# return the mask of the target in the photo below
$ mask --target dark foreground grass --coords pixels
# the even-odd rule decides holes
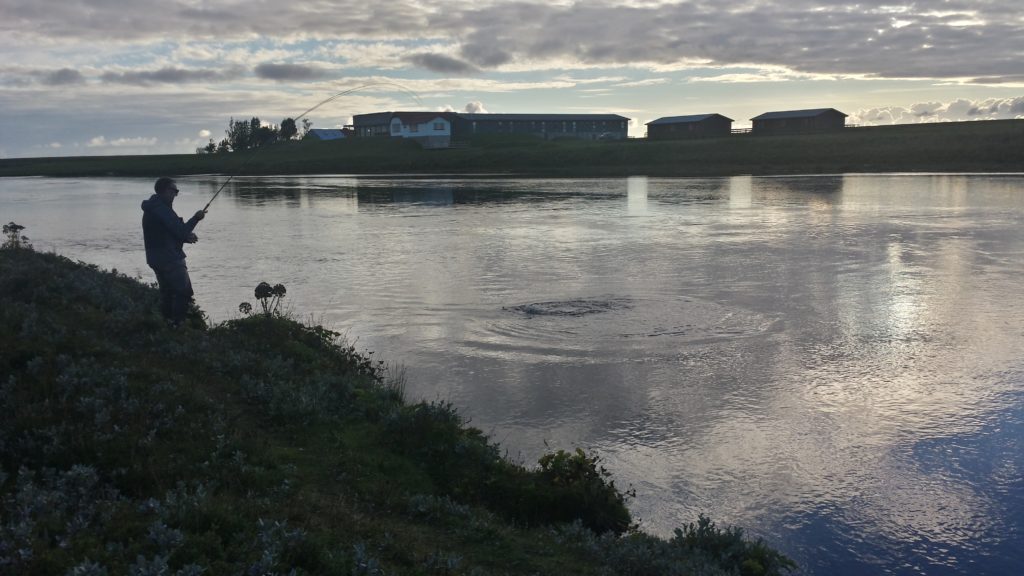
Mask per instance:
[[[307,574],[636,574],[779,574],[793,563],[761,542],[747,541],[739,529],[717,529],[706,517],[682,527],[668,540],[647,535],[632,526],[624,494],[594,456],[581,451],[548,453],[534,468],[512,463],[480,431],[467,426],[452,406],[442,403],[407,403],[385,366],[340,341],[336,332],[263,313],[209,327],[196,309],[186,326],[173,331],[158,317],[156,289],[129,277],[31,250],[19,227],[0,251],[0,549],[0,574],[82,575]]]
[[[259,151],[214,155],[182,155],[13,159],[0,160],[0,176],[142,176],[204,174],[477,174],[574,177],[646,175],[651,176],[686,176],[900,172],[1007,172],[1024,170],[1024,119],[849,128],[833,133],[767,137],[747,135],[688,141],[650,141],[643,139],[620,141],[541,140],[530,136],[481,136],[463,147],[441,150],[424,150],[411,141],[385,138],[355,138],[325,142],[313,141],[279,143]]]

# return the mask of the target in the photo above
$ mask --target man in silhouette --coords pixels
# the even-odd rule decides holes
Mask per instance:
[[[184,243],[195,243],[199,239],[193,231],[198,222],[205,217],[205,211],[199,210],[186,222],[176,214],[173,208],[173,202],[179,191],[174,179],[161,177],[154,184],[155,194],[140,204],[143,211],[142,223],[147,263],[155,271],[161,296],[161,313],[172,327],[177,327],[183,322],[193,295],[192,288],[185,260],[186,256],[182,248]]]

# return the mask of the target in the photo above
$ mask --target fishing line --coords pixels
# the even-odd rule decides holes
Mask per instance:
[[[305,111],[293,120],[297,122],[322,106],[344,96],[363,89],[380,86],[393,86],[413,96],[419,106],[423,108],[423,103],[415,92],[396,83],[390,82],[373,82],[339,92],[327,98]],[[234,177],[239,172],[261,151],[268,146],[259,146],[235,169],[235,173],[230,175],[226,181],[221,185],[203,209],[203,213],[207,212],[210,206],[215,199]]]

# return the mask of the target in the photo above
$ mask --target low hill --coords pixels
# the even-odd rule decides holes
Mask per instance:
[[[130,277],[32,250],[18,227],[4,226],[10,233],[0,253],[0,438],[0,573],[89,575],[304,574],[467,574],[715,574],[770,575],[787,571],[793,563],[763,543],[748,541],[738,528],[717,529],[706,517],[682,526],[670,541],[652,536],[635,528],[626,506],[629,494],[620,490],[594,456],[581,451],[548,453],[533,467],[510,462],[480,431],[466,425],[453,406],[445,403],[408,403],[402,397],[401,378],[327,329],[296,322],[272,312],[273,289],[254,301],[256,313],[210,327],[197,309],[184,327],[171,328],[157,315],[157,290]]]
[[[386,138],[351,138],[346,140],[285,142],[257,150],[229,154],[11,159],[0,160],[0,176],[141,176],[203,174],[477,174],[578,177],[643,175],[654,176],[687,176],[894,172],[1007,172],[1024,170],[1024,119],[848,128],[832,133],[779,136],[736,135],[712,139],[669,141],[638,139],[619,141],[542,140],[528,136],[483,136],[454,149],[424,150],[411,141]]]

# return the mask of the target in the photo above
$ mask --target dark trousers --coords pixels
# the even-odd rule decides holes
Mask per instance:
[[[158,281],[161,298],[161,312],[164,318],[175,325],[183,322],[194,294],[185,261],[181,260],[153,269]]]

